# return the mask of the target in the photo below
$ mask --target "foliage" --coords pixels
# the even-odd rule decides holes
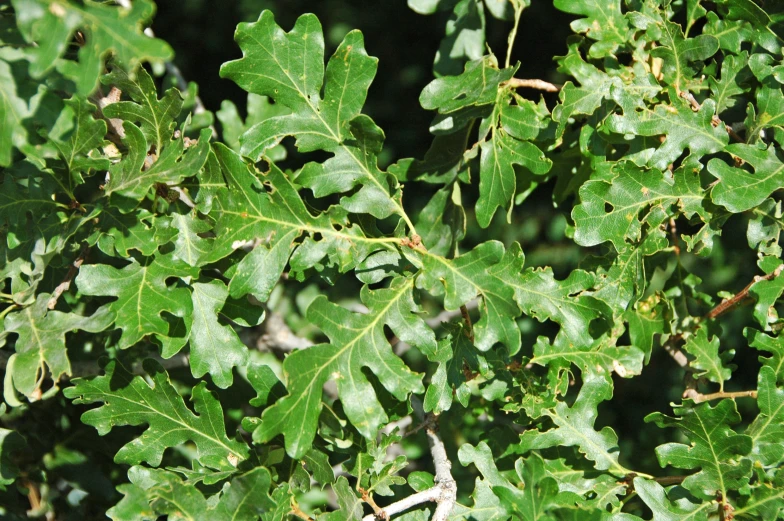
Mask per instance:
[[[433,79],[420,91],[420,106],[433,114],[431,146],[423,158],[391,158],[384,132],[366,112],[380,61],[370,55],[360,30],[346,32],[338,44],[312,13],[283,28],[270,9],[236,27],[234,56],[218,73],[247,92],[246,108],[226,100],[214,114],[204,108],[195,85],[183,82],[168,44],[145,31],[156,9],[150,1],[17,0],[0,5],[0,255],[0,360],[5,374],[0,419],[0,517],[61,519],[357,520],[389,517],[408,521],[784,519],[784,323],[779,315],[784,284],[781,250],[784,125],[783,7],[750,0],[555,0],[553,7],[573,17],[565,53],[546,79],[530,78],[526,52],[513,45],[538,0],[408,0],[413,11],[447,23],[433,63]],[[508,32],[506,52],[490,49],[500,29]]]

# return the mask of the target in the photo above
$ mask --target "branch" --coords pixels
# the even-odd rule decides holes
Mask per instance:
[[[778,277],[784,269],[784,264],[780,264],[773,272],[764,276],[755,276],[751,282],[733,297],[726,299],[716,306],[703,317],[705,320],[709,319],[713,319],[729,311],[735,307],[744,303],[749,298],[748,294],[751,287],[758,282],[772,280]]]
[[[461,314],[466,326],[466,333],[468,337],[473,344],[474,338],[473,327],[472,323],[468,309],[465,305],[461,305],[460,308]]]
[[[730,125],[724,124],[718,116],[714,115],[711,122],[712,126],[717,128],[721,125],[724,125],[725,130],[731,138],[738,142],[742,143],[746,142],[735,131]],[[690,105],[693,111],[698,111],[701,109],[701,105],[696,99],[692,93],[685,91],[681,91],[679,96],[687,101]]]
[[[548,92],[560,92],[562,85],[555,84],[539,79],[526,79],[512,78],[502,84],[513,88],[527,88],[545,91]]]
[[[312,341],[298,336],[288,327],[282,315],[274,311],[268,309],[266,318],[263,323],[264,328],[264,332],[255,342],[256,348],[262,351],[268,351],[273,350],[277,351],[288,352],[309,347],[314,345]]]
[[[378,521],[402,512],[417,505],[428,502],[435,502],[437,505],[431,521],[445,521],[453,509],[456,501],[456,483],[451,474],[451,463],[446,454],[445,448],[433,424],[433,416],[428,416],[425,421],[431,423],[426,430],[436,473],[434,481],[435,485],[427,490],[419,492],[385,507],[376,513],[365,516],[362,521]]]
[[[463,316],[463,307],[467,310],[472,310],[477,308],[479,304],[479,299],[475,299],[468,302],[456,310],[447,311],[445,310],[433,317],[426,319],[426,324],[432,328],[436,328],[445,322],[450,322],[452,319]]]
[[[757,390],[730,392],[720,392],[705,394],[700,393],[694,389],[687,389],[682,396],[684,398],[693,400],[697,404],[718,399],[729,398],[731,399],[748,397],[756,399],[757,397]]]
[[[54,290],[47,304],[47,308],[51,310],[55,308],[58,300],[61,295],[70,288],[71,283],[79,268],[83,263],[90,248],[85,244],[82,248],[79,255],[71,265],[66,275],[63,280]]]
[[[663,345],[663,347],[668,354],[673,358],[678,365],[688,370],[688,366],[689,362],[687,357],[677,344],[682,340],[682,334],[676,334],[669,337],[669,339]]]

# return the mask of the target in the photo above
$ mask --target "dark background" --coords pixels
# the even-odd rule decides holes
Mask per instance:
[[[195,81],[200,86],[200,96],[208,110],[217,111],[223,99],[231,99],[244,114],[246,93],[230,80],[220,79],[218,72],[222,63],[241,57],[241,51],[232,39],[237,23],[256,21],[263,9],[270,9],[275,15],[276,21],[286,32],[292,28],[298,16],[309,12],[317,15],[324,28],[327,56],[332,54],[348,30],[359,29],[364,35],[368,54],[379,58],[378,74],[370,89],[365,110],[387,134],[385,160],[392,162],[404,157],[422,158],[431,140],[427,128],[433,115],[421,108],[418,101],[420,90],[433,79],[432,63],[450,13],[446,12],[425,16],[414,13],[403,0],[370,2],[353,0],[228,0],[217,3],[206,0],[190,0],[186,2],[158,1],[158,11],[152,27],[157,36],[168,42],[176,52],[175,62],[187,80]],[[522,62],[518,77],[559,80],[552,57],[566,53],[566,37],[570,34],[569,23],[573,17],[556,10],[550,2],[535,2],[524,13],[511,60]],[[506,38],[512,24],[495,20],[487,13],[487,41],[501,63],[506,55]]]

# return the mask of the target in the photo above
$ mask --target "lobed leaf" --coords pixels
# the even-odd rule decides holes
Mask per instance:
[[[191,391],[194,411],[190,410],[172,385],[166,372],[159,363],[151,359],[146,359],[143,366],[150,379],[149,383],[139,376],[134,376],[118,362],[114,360],[108,362],[104,369],[105,375],[87,379],[76,379],[73,386],[64,390],[65,396],[78,404],[104,403],[99,407],[82,414],[83,422],[96,428],[100,435],[105,435],[116,426],[133,425],[147,425],[145,432],[122,447],[115,456],[115,462],[133,465],[145,462],[153,466],[160,465],[165,449],[191,441],[196,447],[197,458],[201,464],[217,469],[231,468],[248,457],[248,447],[243,443],[232,440],[226,436],[222,409],[215,395],[209,391],[203,381]]]

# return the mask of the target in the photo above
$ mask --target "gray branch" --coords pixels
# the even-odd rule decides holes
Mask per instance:
[[[456,483],[451,474],[451,463],[447,455],[443,442],[440,438],[436,429],[434,418],[431,416],[424,421],[431,423],[426,430],[431,453],[436,471],[433,487],[409,496],[383,508],[379,512],[365,516],[362,521],[378,521],[405,511],[417,505],[428,502],[435,502],[437,505],[431,521],[446,521],[453,509],[456,501]]]

